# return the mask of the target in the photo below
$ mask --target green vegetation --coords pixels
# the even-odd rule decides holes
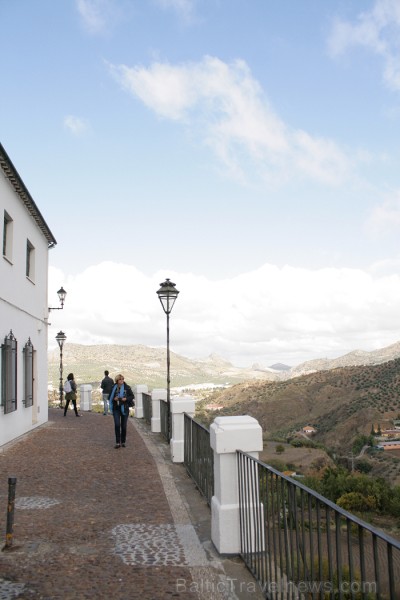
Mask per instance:
[[[356,513],[373,512],[398,518],[400,517],[400,486],[391,486],[382,478],[373,478],[363,474],[354,475],[342,467],[327,467],[321,477],[311,476],[303,478],[303,483],[350,512]]]
[[[361,434],[357,435],[353,442],[352,448],[352,452],[356,455],[360,453],[363,447],[367,445],[371,447],[375,445],[375,440],[373,435],[366,435]]]

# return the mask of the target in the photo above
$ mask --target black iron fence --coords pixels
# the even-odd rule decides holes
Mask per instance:
[[[164,437],[169,444],[172,436],[172,429],[170,405],[170,401],[160,401],[160,413],[161,429],[161,433]]]
[[[184,464],[189,474],[196,484],[199,490],[206,499],[209,506],[214,492],[214,454],[210,444],[210,433],[208,429],[185,413],[184,416]]]
[[[263,590],[266,598],[275,600],[301,599],[318,599],[391,600],[400,599],[400,542],[368,524],[297,481],[264,464],[248,454],[238,451],[238,470],[241,544],[242,550],[241,556]]]
[[[146,423],[150,424],[151,426],[152,410],[152,399],[151,395],[147,393],[143,393],[142,395],[143,411],[143,417]]]

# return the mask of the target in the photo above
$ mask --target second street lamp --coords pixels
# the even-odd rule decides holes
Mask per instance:
[[[167,402],[169,408],[170,396],[170,362],[169,339],[169,316],[179,293],[175,286],[175,283],[171,282],[168,277],[164,282],[160,284],[160,288],[157,292],[160,302],[165,313],[167,317]]]
[[[59,331],[57,335],[56,334],[56,339],[60,349],[60,362],[59,371],[60,375],[59,390],[59,407],[63,409],[63,364],[62,360],[63,356],[63,346],[66,339],[66,335],[63,331]]]
[[[59,298],[61,307],[48,307],[48,309],[49,311],[54,310],[62,310],[64,305],[65,300],[67,293],[62,286],[58,291],[57,294]]]

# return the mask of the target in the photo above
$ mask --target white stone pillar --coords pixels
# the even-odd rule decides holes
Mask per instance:
[[[135,417],[138,418],[143,418],[144,414],[143,407],[143,398],[142,394],[144,393],[148,393],[148,386],[146,385],[136,385],[133,389],[134,394],[135,398]]]
[[[172,462],[179,463],[184,462],[184,413],[186,413],[190,416],[193,417],[195,413],[195,401],[193,397],[188,395],[189,396],[175,396],[171,398],[170,406],[172,421],[172,437],[170,441],[171,456]]]
[[[152,408],[151,427],[151,431],[157,433],[161,432],[160,403],[162,401],[166,401],[167,397],[167,389],[153,389],[151,394],[152,400]]]
[[[257,420],[249,416],[229,416],[227,417],[217,417],[211,425],[210,430],[210,444],[214,452],[214,495],[211,502],[211,538],[218,552],[222,554],[240,554],[240,542],[239,487],[238,482],[238,472],[236,450],[241,450],[258,459],[259,453],[263,448],[262,429]]]

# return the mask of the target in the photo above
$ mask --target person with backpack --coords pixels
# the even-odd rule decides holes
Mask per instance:
[[[64,417],[66,416],[68,408],[70,401],[72,402],[76,417],[82,416],[78,413],[77,406],[77,386],[74,377],[73,372],[67,375],[67,379],[64,385],[64,390],[66,393],[65,397],[66,401],[64,412]]]
[[[123,375],[120,374],[115,377],[115,384],[110,394],[109,403],[110,411],[114,418],[116,444],[113,446],[117,449],[122,446],[124,449],[126,441],[127,425],[129,414],[129,408],[134,407],[134,395],[130,386],[125,383]]]
[[[102,396],[104,406],[104,410],[103,415],[107,416],[109,408],[109,396],[112,391],[114,384],[113,379],[109,375],[109,371],[105,369],[104,374],[105,376],[101,382]]]

